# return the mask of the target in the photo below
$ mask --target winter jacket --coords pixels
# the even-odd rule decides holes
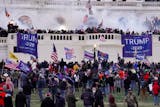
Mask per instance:
[[[0,106],[4,106],[4,101],[6,93],[4,92],[0,92]]]
[[[67,83],[63,81],[62,81],[59,86],[60,89],[62,90],[66,90],[67,87]]]
[[[76,107],[76,102],[77,100],[73,94],[69,94],[68,96],[67,94],[66,100],[68,104],[68,107]]]
[[[101,90],[99,88],[95,93],[95,107],[101,106],[99,107],[104,107],[103,99],[103,95]]]
[[[160,87],[158,83],[159,82],[154,82],[152,87],[153,95],[158,95],[159,93]]]
[[[5,107],[13,107],[12,97],[11,94],[6,94],[4,101]]]
[[[41,106],[42,107],[55,107],[54,102],[50,97],[47,97],[42,101]]]
[[[129,89],[130,88],[130,84],[131,82],[129,78],[128,78],[124,80],[124,87],[125,89]]]
[[[93,93],[89,90],[86,90],[83,94],[82,92],[81,98],[83,101],[85,106],[89,105],[93,105],[94,99]]]
[[[24,93],[20,92],[16,95],[15,102],[15,107],[25,107],[26,101],[26,97]]]
[[[31,95],[31,93],[32,85],[29,83],[27,83],[27,84],[23,86],[23,91],[25,95]]]
[[[62,97],[57,95],[56,98],[56,100],[55,107],[65,107],[65,99]]]
[[[46,80],[44,78],[40,78],[39,80],[38,78],[37,88],[45,88],[46,84]]]

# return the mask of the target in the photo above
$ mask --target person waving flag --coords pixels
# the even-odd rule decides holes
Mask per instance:
[[[51,59],[55,62],[58,62],[58,56],[56,48],[53,42],[53,51],[51,55]]]

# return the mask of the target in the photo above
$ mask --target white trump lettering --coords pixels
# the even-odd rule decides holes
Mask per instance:
[[[128,45],[143,45],[148,43],[149,42],[149,38],[144,38],[140,39],[142,38],[138,38],[136,39],[125,39],[125,44]]]
[[[23,35],[22,35],[21,39],[25,41],[28,41],[37,43],[37,39],[35,35],[25,34]]]

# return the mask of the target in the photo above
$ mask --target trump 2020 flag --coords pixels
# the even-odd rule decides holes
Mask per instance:
[[[26,73],[30,72],[31,71],[27,64],[22,61],[20,61],[17,67],[19,69],[25,72]]]
[[[94,54],[87,51],[84,51],[84,58],[91,60],[95,59],[94,58]]]
[[[74,54],[74,50],[72,49],[71,49],[64,47],[65,55],[67,60],[72,60],[70,59],[75,58]]]
[[[37,49],[38,43],[38,35],[36,34],[31,34],[17,33],[17,46],[18,52],[27,53],[33,55],[37,58],[38,58],[38,50],[37,52],[38,47]]]
[[[98,50],[97,54],[98,58],[107,59],[108,59],[108,54],[100,51]]]

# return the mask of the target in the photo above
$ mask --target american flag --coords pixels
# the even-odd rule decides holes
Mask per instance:
[[[69,60],[76,57],[77,56],[72,55],[74,54],[74,50],[72,49],[71,49],[64,47],[66,58],[68,60]]]
[[[51,55],[51,57],[54,62],[58,62],[58,57],[55,45],[53,43],[53,51]]]
[[[20,70],[17,68],[18,64],[17,63],[13,62],[8,59],[6,59],[5,62],[5,67],[11,69],[16,70]]]

